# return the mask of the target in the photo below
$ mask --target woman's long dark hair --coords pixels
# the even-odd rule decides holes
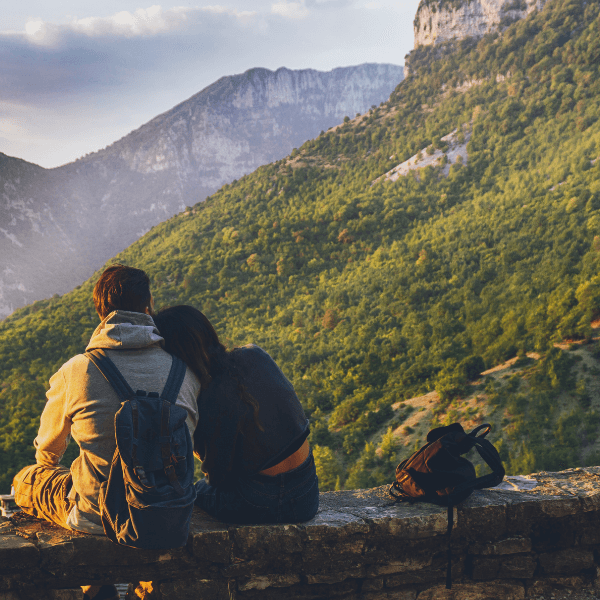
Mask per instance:
[[[264,430],[258,418],[259,408],[258,403],[248,391],[241,381],[234,363],[224,345],[220,342],[217,334],[209,320],[203,313],[191,306],[185,305],[180,305],[160,310],[153,318],[158,329],[165,342],[165,350],[183,360],[199,379],[203,389],[207,388],[214,376],[220,373],[225,373],[236,383],[239,394],[241,400],[252,409],[255,424],[262,431]]]

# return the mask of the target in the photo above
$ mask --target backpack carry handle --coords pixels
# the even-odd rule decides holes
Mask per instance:
[[[485,438],[492,428],[491,424],[485,423],[483,424],[478,426],[471,431],[468,435],[471,436],[476,437],[480,439]],[[484,432],[479,435],[477,435],[481,430],[485,430]]]

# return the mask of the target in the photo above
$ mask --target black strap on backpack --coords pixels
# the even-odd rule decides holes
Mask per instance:
[[[95,349],[84,353],[91,360],[118,395],[121,402],[127,400],[137,394],[135,393],[114,363],[103,349]],[[172,363],[165,387],[160,395],[161,398],[171,403],[175,403],[186,371],[186,366],[184,362],[176,356],[172,356]],[[145,395],[144,391],[138,391],[139,395]]]
[[[397,466],[396,473],[396,480],[389,488],[390,495],[397,501],[407,501],[412,503],[418,501],[428,502],[448,507],[448,525],[447,529],[448,541],[446,588],[451,590],[451,534],[453,527],[453,507],[466,498],[476,489],[482,489],[496,486],[504,479],[505,471],[496,448],[484,437],[491,431],[491,425],[487,424],[480,425],[467,434],[458,422],[451,425],[434,429],[429,432],[426,444]],[[487,465],[492,469],[492,473],[477,478],[472,463],[461,456],[474,447]]]
[[[121,402],[130,401],[132,409],[134,436],[137,440],[138,418],[138,410],[135,396],[161,397],[162,403],[161,434],[159,440],[164,469],[174,490],[182,497],[185,493],[178,480],[172,462],[173,455],[168,435],[169,425],[169,416],[168,403],[175,404],[177,397],[186,372],[186,364],[176,356],[172,356],[172,362],[166,384],[160,396],[155,392],[146,393],[143,389],[134,392],[122,374],[103,349],[95,349],[85,353],[98,369],[117,394]],[[133,468],[143,486],[150,487],[143,467],[137,462],[137,444],[133,443],[132,454]]]

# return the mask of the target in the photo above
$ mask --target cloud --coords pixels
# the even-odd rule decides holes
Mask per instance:
[[[93,17],[73,20],[65,24],[58,25],[38,20],[29,20],[23,32],[0,32],[0,84],[2,91],[0,102],[16,100],[32,105],[55,101],[68,102],[74,95],[127,85],[134,85],[139,78],[167,72],[171,76],[177,71],[226,53],[230,42],[259,36],[264,27],[254,12],[234,10],[218,6],[212,6],[194,9],[178,8],[164,11],[159,5],[133,12],[123,11],[107,17]]]
[[[177,7],[165,10],[159,5],[154,5],[146,9],[141,8],[134,11],[121,11],[107,17],[98,17],[76,18],[67,23],[58,25],[38,19],[31,19],[25,24],[24,37],[29,43],[46,46],[58,46],[71,36],[81,35],[92,38],[111,37],[128,38],[156,36],[160,34],[181,31],[205,18],[231,17],[242,23],[247,23],[256,15],[256,11],[238,10],[220,6],[209,6],[198,8]]]
[[[70,23],[59,25],[48,23],[38,19],[27,21],[25,28],[25,35],[27,40],[34,44],[48,46],[55,46],[61,43],[69,34],[81,34],[89,37],[114,36],[124,37],[149,36],[178,29],[186,20],[190,9],[176,8],[164,11],[160,6],[156,5],[146,9],[138,9],[134,12],[122,11],[108,17],[91,17],[79,19],[73,19]]]
[[[309,12],[303,0],[299,2],[291,2],[287,0],[283,0],[283,1],[272,4],[271,9],[272,13],[286,18],[295,19],[302,19],[308,16]]]
[[[146,9],[138,9],[133,13],[126,11],[122,11],[106,18],[96,17],[91,17],[72,21],[69,27],[73,31],[91,36],[108,35],[118,35],[128,37],[144,35],[151,35],[175,29],[187,20],[187,13],[191,10],[181,7],[164,11],[158,4]]]
[[[319,8],[333,8],[331,7],[341,8],[349,6],[352,4],[352,0],[305,0],[306,6],[310,8],[314,7]]]
[[[401,63],[408,48],[403,42],[401,29],[405,20],[408,33],[405,37],[412,43],[412,15],[405,17],[399,12],[397,0],[380,0],[386,8],[367,10],[363,0],[241,0],[218,0],[228,5],[165,9],[158,6],[137,10],[123,11],[102,17],[72,18],[61,24],[31,19],[20,32],[0,32],[0,137],[0,150],[46,166],[55,166],[106,145],[198,92],[223,76],[241,73],[252,67],[329,70],[336,67],[371,62]],[[248,3],[257,10],[247,11]]]

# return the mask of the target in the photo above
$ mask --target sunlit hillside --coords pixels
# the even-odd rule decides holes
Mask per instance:
[[[255,342],[270,352],[293,382],[312,422],[311,439],[326,486],[363,486],[392,476],[395,464],[423,435],[428,424],[458,417],[474,424],[489,415],[498,426],[495,439],[511,472],[561,468],[597,460],[598,406],[590,386],[597,368],[586,357],[596,346],[585,343],[576,353],[554,347],[565,340],[590,341],[594,336],[592,321],[600,311],[600,17],[600,1],[550,0],[543,11],[483,39],[414,50],[410,57],[411,74],[384,104],[321,135],[287,157],[224,187],[206,201],[156,227],[114,259],[149,271],[157,304],[191,303],[206,312],[229,345]],[[94,278],[71,293],[24,308],[0,324],[0,489],[6,489],[16,468],[33,459],[32,445],[49,375],[73,354],[82,351],[97,321],[90,298]],[[434,401],[423,405],[430,416],[417,429],[410,399],[435,391]],[[506,378],[479,373],[517,357],[520,370]],[[397,178],[381,177],[408,160],[413,166]],[[573,432],[585,431],[585,441],[573,446]],[[361,477],[368,464],[373,477]]]

